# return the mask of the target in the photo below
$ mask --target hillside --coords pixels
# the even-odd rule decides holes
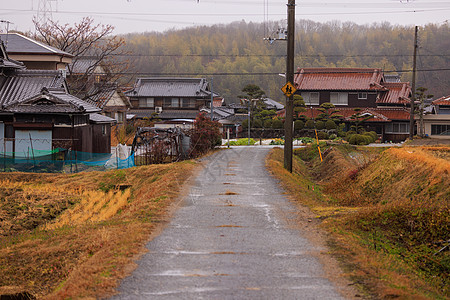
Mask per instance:
[[[259,23],[236,22],[228,25],[221,25],[198,27],[162,33],[152,33],[130,34],[124,36],[129,56],[120,58],[131,61],[131,73],[136,72],[142,75],[153,76],[204,76],[210,78],[214,75],[214,89],[224,96],[228,102],[236,101],[243,87],[250,83],[259,85],[269,97],[279,101],[285,101],[280,89],[284,83],[284,79],[277,74],[285,72],[286,42],[278,41],[271,44],[263,40],[265,36],[265,27]],[[367,25],[334,22],[325,24],[304,20],[296,23],[295,67],[377,67],[400,74],[403,81],[411,81],[411,72],[404,72],[412,69],[412,60],[414,31],[413,27],[396,26],[386,23]],[[420,45],[418,55],[418,70],[430,70],[418,72],[417,85],[428,88],[428,92],[438,97],[450,94],[450,82],[444,79],[450,77],[450,28],[448,24],[429,24],[419,30]],[[276,28],[276,24],[270,24],[271,28]],[[436,69],[448,69],[440,72]]]

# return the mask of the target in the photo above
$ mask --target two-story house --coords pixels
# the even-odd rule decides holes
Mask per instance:
[[[158,113],[158,119],[165,120],[175,120],[179,119],[194,120],[199,113],[201,108],[210,106],[211,94],[209,84],[205,78],[154,77],[137,78],[134,88],[124,93],[129,97],[132,107],[129,113],[139,119],[151,117],[153,113]],[[218,96],[215,92],[213,96]]]
[[[294,84],[298,92],[303,98],[308,110],[302,114],[310,118],[320,114],[317,110],[322,103],[333,103],[345,122],[350,122],[355,108],[361,108],[366,116],[372,114],[372,118],[367,120],[365,126],[367,130],[375,130],[385,141],[403,141],[409,136],[409,108],[411,88],[408,82],[398,82],[397,76],[385,79],[383,70],[375,68],[298,68],[294,78]]]

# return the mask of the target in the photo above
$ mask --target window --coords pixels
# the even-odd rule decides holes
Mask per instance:
[[[363,92],[359,92],[358,95],[358,99],[365,99],[363,100],[367,99],[367,93]]]
[[[122,123],[124,118],[124,113],[122,112],[116,112],[115,115],[115,119],[118,121],[116,122]]]
[[[179,107],[179,99],[177,98],[164,98],[163,105],[163,107]]]
[[[404,134],[408,134],[409,132],[409,124],[407,123],[391,123],[386,125],[386,133],[393,133]]]
[[[302,92],[301,95],[302,96],[304,100],[306,105],[318,105],[320,104],[319,100],[319,93],[317,92]]]
[[[179,107],[179,99],[177,98],[172,98],[171,101],[171,107]]]
[[[195,107],[195,100],[192,100],[188,98],[182,98],[181,101],[181,106],[184,108],[190,108]]]
[[[431,128],[431,135],[450,135],[450,124],[448,125],[433,125],[432,123]]]
[[[139,101],[139,107],[154,107],[154,98],[140,98]]]
[[[330,103],[334,104],[335,105],[348,105],[348,93],[343,93],[331,92],[330,95]]]
[[[107,131],[106,125],[102,125],[102,129],[101,127],[102,131],[102,135],[106,135]]]

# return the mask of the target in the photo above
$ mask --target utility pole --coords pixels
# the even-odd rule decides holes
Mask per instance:
[[[294,78],[294,59],[295,25],[295,0],[288,0],[287,9],[288,18],[287,39],[287,51],[286,80],[286,84],[293,84]],[[284,168],[292,173],[293,145],[293,94],[286,97],[286,109],[284,129],[285,129],[284,159]]]
[[[213,87],[213,77],[211,77],[211,98],[210,113],[211,113],[210,116],[212,122],[213,120],[213,114],[214,106],[213,102],[214,98]]]
[[[414,124],[415,100],[416,98],[415,93],[416,87],[415,89],[416,81],[416,65],[417,51],[418,45],[417,41],[418,33],[418,26],[415,26],[414,46],[413,61],[413,65],[412,86],[412,95],[410,105],[410,129],[409,136],[410,140],[413,140],[414,132]]]

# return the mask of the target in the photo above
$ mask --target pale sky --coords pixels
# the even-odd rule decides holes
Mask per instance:
[[[85,16],[91,16],[98,23],[115,25],[114,33],[119,34],[134,32],[159,31],[204,25],[225,24],[235,21],[260,22],[267,20],[281,21],[280,25],[285,22],[288,0],[115,0],[1,0],[0,20],[11,22],[9,29],[23,31],[33,30],[32,20],[33,16],[37,16],[38,7],[44,3],[51,6],[53,20],[58,20],[61,24],[78,22]],[[387,21],[393,24],[408,25],[423,25],[429,23],[441,24],[450,20],[450,0],[328,0],[306,1],[296,0],[296,20],[308,19],[320,22],[338,20],[343,22],[350,21],[360,24],[368,24]],[[5,32],[7,24],[3,21],[0,25],[0,31]]]

